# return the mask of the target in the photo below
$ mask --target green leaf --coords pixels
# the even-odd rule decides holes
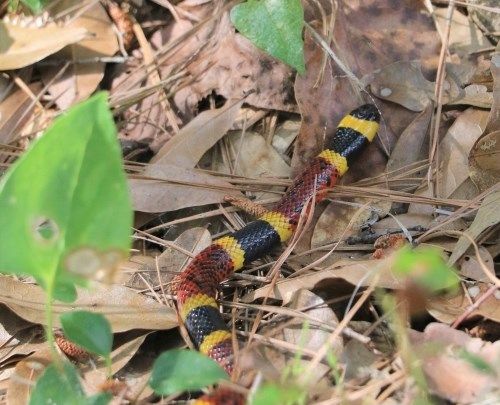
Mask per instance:
[[[155,361],[149,384],[158,395],[168,395],[185,391],[189,391],[198,390],[216,383],[221,380],[229,378],[226,372],[213,360],[198,352],[190,350],[180,350],[176,349],[165,352]]]
[[[119,262],[129,253],[132,213],[125,176],[122,166],[121,152],[116,137],[116,131],[105,93],[101,93],[71,109],[57,120],[15,163],[0,181],[0,272],[32,275],[44,288],[54,292],[55,298],[66,301],[74,300],[76,296],[75,282],[84,283],[85,279],[94,276],[98,271],[105,272],[116,268]]]
[[[84,311],[73,311],[61,314],[60,319],[65,337],[90,352],[101,356],[106,357],[110,354],[112,346],[113,337],[110,325],[104,316],[100,314]]]
[[[299,387],[289,386],[285,387],[274,384],[266,384],[259,389],[255,394],[251,402],[251,405],[286,405],[305,404],[306,392],[297,388]]]
[[[443,259],[441,252],[437,249],[429,248],[422,248],[412,249],[406,246],[397,252],[394,263],[394,271],[401,276],[408,277],[429,291],[433,292],[445,289],[453,289],[457,287],[459,279],[451,267],[448,266]]]
[[[48,2],[48,0],[21,0],[22,3],[28,7],[31,11],[36,13],[41,11],[43,8]]]
[[[112,398],[112,394],[107,392],[103,393],[96,394],[88,398],[87,397],[86,405],[106,405],[110,402]]]
[[[86,405],[87,401],[82,390],[77,372],[74,366],[71,363],[65,362],[60,370],[56,365],[52,364],[47,367],[42,375],[37,381],[31,396],[29,404],[32,405],[49,404],[54,405]]]
[[[244,3],[236,5],[231,11],[230,16],[233,24],[241,34],[248,38],[254,45],[296,69],[301,74],[305,72],[302,32],[304,21],[304,13],[300,0],[250,0]]]

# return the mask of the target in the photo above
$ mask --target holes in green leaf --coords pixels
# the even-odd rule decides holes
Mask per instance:
[[[60,233],[59,228],[55,222],[51,219],[44,216],[39,217],[35,218],[32,224],[32,231],[36,240],[42,243],[54,243],[58,238]]]

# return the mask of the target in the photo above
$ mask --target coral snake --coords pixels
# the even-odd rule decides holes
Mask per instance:
[[[177,303],[180,316],[196,348],[216,361],[231,375],[233,368],[233,357],[232,336],[219,311],[215,297],[219,283],[225,280],[235,271],[268,253],[275,247],[291,238],[304,205],[314,196],[317,204],[325,196],[328,188],[332,187],[347,170],[352,161],[365,145],[373,140],[378,130],[380,115],[376,107],[370,104],[366,104],[352,111],[341,120],[333,136],[327,141],[325,149],[313,159],[301,174],[296,177],[292,185],[274,208],[241,229],[235,232],[216,240],[194,258],[176,280]],[[194,402],[199,405],[219,404],[241,404],[245,401],[241,395],[225,389],[219,389],[213,393],[202,397]]]

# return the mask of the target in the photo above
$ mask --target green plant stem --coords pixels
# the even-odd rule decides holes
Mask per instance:
[[[50,284],[46,289],[45,312],[45,318],[46,323],[45,330],[46,339],[50,349],[52,357],[52,360],[57,366],[60,362],[60,358],[57,352],[55,344],[55,340],[53,332],[53,284]]]
[[[112,376],[112,362],[111,355],[107,355],[105,358],[105,361],[107,370],[107,374],[108,378],[111,378]]]

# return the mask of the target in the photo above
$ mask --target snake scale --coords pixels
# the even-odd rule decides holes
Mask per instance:
[[[219,284],[244,266],[270,252],[273,248],[290,239],[296,227],[304,205],[314,196],[317,203],[325,197],[326,193],[347,170],[356,156],[366,144],[373,140],[379,128],[380,115],[376,107],[370,104],[365,104],[352,111],[341,120],[332,137],[327,141],[325,149],[318,155],[312,159],[302,173],[296,177],[292,185],[273,209],[239,230],[214,241],[211,245],[196,255],[176,281],[177,302],[179,314],[196,348],[217,362],[231,375],[233,368],[233,355],[232,336],[219,310],[216,300],[216,293]],[[212,394],[201,397],[195,403],[199,405],[232,405],[244,403],[244,397],[227,389],[219,389]]]

